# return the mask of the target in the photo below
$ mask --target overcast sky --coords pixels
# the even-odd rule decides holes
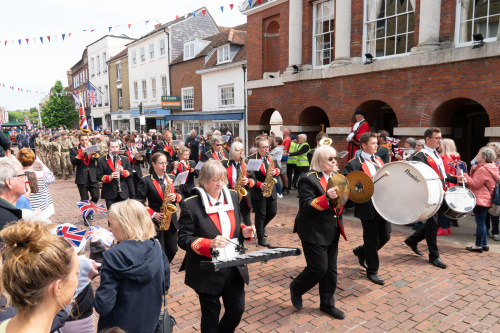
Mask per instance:
[[[209,10],[218,25],[231,27],[246,22],[246,17],[240,14],[238,8],[242,0],[139,0],[88,0],[84,1],[66,0],[28,0],[3,2],[0,20],[0,83],[6,87],[0,87],[0,105],[8,110],[36,108],[44,95],[16,91],[18,87],[23,89],[48,92],[57,80],[61,80],[64,86],[68,85],[66,71],[79,61],[86,46],[108,33],[108,27],[113,27],[110,34],[118,35],[123,34],[136,38],[150,31],[158,22],[163,23],[204,6]],[[93,32],[81,32],[85,29],[97,29]],[[16,90],[10,91],[8,86],[14,86]],[[233,11],[230,10],[229,4],[234,4]],[[65,42],[60,36],[66,33]],[[46,36],[52,36],[49,44]],[[42,45],[39,37],[45,37]],[[224,4],[224,13],[219,9]],[[31,38],[26,46],[26,38]],[[18,43],[18,39],[22,39],[20,47]],[[146,27],[145,20],[150,20]],[[32,38],[37,38],[34,45]],[[132,23],[131,29],[126,25]],[[10,41],[15,39],[15,45]],[[55,42],[54,35],[58,35]],[[7,46],[3,45],[7,39]]]

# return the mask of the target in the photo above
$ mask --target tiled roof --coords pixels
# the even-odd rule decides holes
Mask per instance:
[[[126,55],[127,55],[128,52],[128,48],[126,48],[120,52],[107,61],[108,63],[118,59]]]

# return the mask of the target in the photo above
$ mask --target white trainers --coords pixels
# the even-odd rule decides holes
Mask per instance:
[[[283,199],[283,195],[281,194],[277,194],[277,197],[281,199],[282,197]]]
[[[499,234],[495,234],[494,236],[493,234],[493,240],[498,241],[500,240],[500,235]]]

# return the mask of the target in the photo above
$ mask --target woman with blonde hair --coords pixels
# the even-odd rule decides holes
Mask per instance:
[[[14,317],[3,322],[0,326],[0,333],[20,333],[24,332],[37,333],[45,333],[50,332],[54,318],[59,311],[72,304],[78,285],[78,275],[79,261],[76,253],[70,243],[59,236],[51,235],[48,228],[38,223],[29,223],[21,220],[15,224],[11,224],[0,232],[0,236],[7,247],[1,274],[2,293],[8,295],[13,305],[17,307],[18,312]]]
[[[103,259],[101,269],[101,283],[96,292],[94,304],[95,309],[99,314],[98,331],[117,326],[129,332],[146,333],[154,332],[159,319],[162,303],[162,297],[170,286],[170,270],[169,263],[158,241],[154,239],[155,231],[151,218],[146,209],[139,201],[130,199],[113,204],[110,209],[108,217],[110,228],[118,244],[103,253]]]

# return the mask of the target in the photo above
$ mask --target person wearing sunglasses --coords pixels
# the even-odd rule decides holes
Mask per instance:
[[[8,157],[2,157],[0,160],[0,230],[4,228],[6,224],[16,221],[22,218],[22,210],[15,207],[17,201],[27,190],[27,177],[23,170],[23,167],[19,161]]]
[[[337,268],[338,246],[340,235],[345,235],[340,215],[341,211],[337,210],[330,205],[330,201],[338,197],[336,187],[327,188],[328,180],[339,170],[335,159],[336,151],[332,146],[320,146],[316,150],[311,161],[311,171],[299,179],[299,211],[296,217],[294,231],[298,233],[302,246],[307,265],[304,269],[293,281],[290,285],[290,293],[292,305],[299,310],[302,309],[302,295],[319,284],[320,310],[337,319],[344,319],[346,314],[335,306],[334,296],[337,284]]]
[[[224,142],[221,136],[218,136],[214,135],[211,140],[211,143],[212,149],[211,149],[205,153],[206,160],[210,159],[214,159],[220,161],[228,159],[228,155],[226,150],[222,148]]]
[[[386,284],[378,274],[379,266],[379,259],[378,252],[390,239],[391,228],[390,223],[385,220],[375,209],[371,199],[364,203],[356,203],[354,216],[360,219],[363,227],[363,245],[356,247],[353,251],[354,255],[358,258],[359,264],[366,269],[367,276],[369,280],[376,284],[382,285]],[[351,160],[346,164],[343,174],[346,175],[354,171],[362,171],[372,178],[385,163],[376,155],[378,146],[376,133],[366,132],[359,137],[359,142],[362,152],[359,156]]]
[[[412,161],[418,161],[424,163],[432,168],[441,179],[444,189],[446,189],[446,182],[456,184],[464,181],[464,177],[460,176],[456,177],[446,173],[443,160],[438,151],[442,138],[442,133],[440,128],[427,128],[424,134],[425,143],[424,148],[419,151],[413,156]],[[423,256],[422,252],[417,249],[418,243],[425,239],[429,250],[429,261],[432,265],[446,270],[447,266],[440,258],[437,242],[437,233],[439,225],[438,220],[438,215],[443,213],[447,208],[446,204],[442,205],[438,212],[427,220],[418,230],[404,241],[406,245],[410,247],[413,252],[419,256]]]

